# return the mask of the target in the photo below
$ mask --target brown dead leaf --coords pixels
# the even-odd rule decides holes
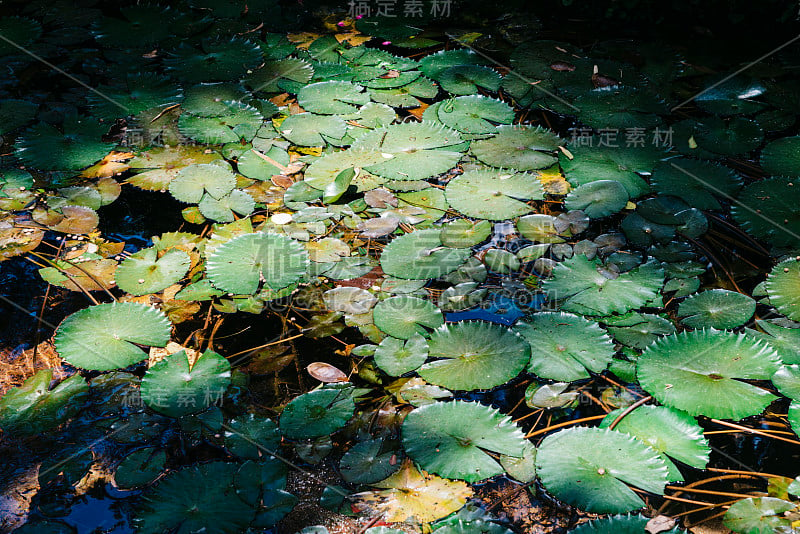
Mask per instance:
[[[130,166],[125,162],[135,156],[130,152],[112,152],[107,155],[99,162],[81,172],[80,176],[86,178],[105,178],[117,175],[129,169]]]

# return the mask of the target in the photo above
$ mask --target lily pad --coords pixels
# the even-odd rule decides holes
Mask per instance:
[[[705,161],[683,158],[677,158],[660,163],[653,172],[651,180],[654,189],[664,195],[671,195],[682,199],[690,205],[699,209],[712,209],[719,211],[722,207],[717,198],[728,199],[737,193],[742,185],[742,179],[732,170],[726,167]]]
[[[62,381],[51,389],[50,385],[53,375],[53,369],[42,369],[28,379],[21,385],[10,389],[0,399],[0,426],[6,435],[35,436],[48,432],[71,418],[82,408],[89,388],[84,377],[76,374]]]
[[[233,190],[236,184],[235,174],[226,166],[209,163],[210,164],[196,164],[185,167],[178,172],[176,177],[169,184],[169,191],[178,201],[189,203],[199,203],[206,193],[214,198],[222,198]]]
[[[402,295],[380,301],[373,310],[373,317],[376,327],[391,336],[402,339],[409,339],[418,334],[428,336],[428,331],[440,327],[444,322],[443,315],[437,307],[428,301],[417,297]]]
[[[170,339],[170,324],[164,314],[152,307],[143,304],[115,302],[88,307],[69,316],[57,328],[54,340],[55,346],[60,356],[72,365],[83,369],[100,370],[108,370],[128,367],[147,358],[147,354],[138,346],[164,347]]]
[[[597,180],[579,186],[568,194],[565,200],[565,207],[570,210],[582,210],[589,218],[602,218],[619,212],[628,204],[628,193],[624,185],[619,182],[611,180]]]
[[[437,119],[447,126],[465,134],[482,134],[495,133],[495,124],[511,124],[515,116],[513,108],[504,102],[479,95],[457,97],[451,101],[445,101],[437,107]]]
[[[591,513],[623,513],[644,507],[645,503],[629,486],[657,494],[662,494],[667,482],[667,468],[657,452],[643,443],[625,434],[597,428],[571,428],[547,436],[540,445],[537,452],[536,467],[541,481],[546,490],[559,500]]]
[[[501,168],[511,168],[520,171],[526,171],[547,168],[558,161],[555,152],[563,143],[556,134],[540,127],[535,128],[505,125],[497,126],[497,135],[488,139],[474,141],[470,147],[470,152],[482,162],[488,165]]]
[[[531,353],[530,345],[521,335],[513,332],[500,325],[481,321],[450,323],[442,326],[433,332],[429,340],[429,357],[437,359],[418,368],[419,375],[428,382],[449,389],[470,391],[480,389],[489,389],[505,383],[514,378],[528,365]]]
[[[324,146],[331,140],[339,140],[346,134],[347,125],[344,120],[337,116],[318,115],[311,113],[297,113],[286,118],[279,127],[279,133],[293,143],[302,146]]]
[[[777,139],[768,143],[762,150],[760,160],[762,168],[768,173],[776,176],[795,177],[800,176],[800,166],[797,161],[798,153],[800,153],[800,136],[796,136]]]
[[[133,295],[143,295],[158,292],[180,281],[189,269],[191,261],[189,255],[185,252],[175,248],[167,250],[159,258],[158,251],[155,247],[149,247],[133,254],[120,264],[115,273],[115,280],[119,288]]]
[[[800,261],[794,259],[790,259],[777,264],[768,275],[765,286],[769,299],[770,303],[776,307],[780,313],[795,321],[800,320],[800,279]]]
[[[344,426],[354,413],[355,407],[353,400],[346,389],[319,389],[299,396],[292,400],[285,408],[280,417],[280,430],[287,438],[294,439],[312,438],[329,435]]]
[[[369,94],[363,92],[363,87],[349,82],[339,81],[325,81],[304,86],[297,94],[298,104],[307,111],[324,115],[345,114],[354,113],[359,107],[369,103]]]
[[[743,335],[709,329],[676,334],[659,339],[645,350],[638,360],[637,373],[641,386],[663,404],[685,411],[692,415],[702,415],[718,418],[739,419],[762,412],[776,397],[767,391],[741,380],[769,380],[778,368],[780,361],[776,351],[763,342],[749,339]]]
[[[576,315],[560,312],[539,312],[514,325],[514,330],[524,336],[531,345],[531,360],[529,366],[530,371],[543,378],[565,381],[573,381],[591,377],[589,371],[596,373],[602,372],[610,363],[615,352],[613,344],[610,338],[597,323]]]
[[[397,459],[397,451],[386,447],[384,439],[370,439],[356,444],[345,453],[340,462],[340,469],[343,477],[347,482],[363,484],[369,484],[378,482],[386,478],[399,469],[402,465]]]
[[[730,329],[741,325],[748,321],[755,313],[756,303],[752,298],[737,292],[720,289],[713,289],[698,293],[689,297],[681,303],[678,309],[678,314],[683,324],[692,328],[703,328]]]
[[[428,344],[425,338],[419,334],[415,334],[406,340],[390,337],[385,338],[376,349],[374,355],[376,365],[390,376],[399,376],[417,369],[428,359]]]
[[[491,91],[497,91],[501,85],[502,78],[496,71],[489,67],[474,65],[459,65],[446,68],[440,73],[437,78],[443,90],[456,95],[473,95],[477,93],[480,87]]]
[[[541,184],[533,174],[525,173],[505,172],[501,170],[484,169],[467,171],[450,181],[447,185],[445,194],[450,205],[460,212],[475,218],[499,221],[531,213],[534,209],[526,203],[531,200],[540,200],[545,197]]]
[[[495,409],[474,402],[455,401],[447,403],[437,402],[413,410],[404,420],[402,430],[403,445],[407,454],[424,469],[448,478],[459,479],[472,483],[481,481],[504,472],[503,468],[489,453],[503,454],[507,456],[519,457],[523,455],[526,441],[522,432],[512,421],[510,417],[501,414]]]
[[[308,253],[300,243],[282,235],[267,233],[254,233],[237,236],[215,249],[208,259],[206,268],[209,277],[214,285],[222,290],[237,294],[251,294],[257,291],[262,280],[271,289],[276,291],[284,288],[299,280],[306,274],[309,262]]]
[[[181,350],[165,357],[147,370],[141,384],[141,398],[151,409],[171,417],[181,417],[189,414],[201,412],[213,404],[220,402],[231,381],[231,368],[229,363],[224,357],[210,350],[206,350],[191,364],[185,351]]]
[[[60,130],[43,121],[28,128],[21,133],[15,144],[17,157],[29,167],[42,170],[65,170],[70,171],[84,168],[100,160],[114,148],[114,143],[102,141],[102,137],[106,132],[108,127],[86,118],[73,118],[65,120]]]
[[[750,534],[771,534],[779,532],[781,528],[791,531],[794,522],[784,514],[796,509],[796,504],[785,500],[773,497],[755,497],[739,500],[728,509],[723,518],[723,524],[735,532],[740,532]]]
[[[152,447],[149,447],[135,451],[126,456],[118,466],[114,474],[114,480],[117,486],[122,489],[131,489],[141,487],[147,485],[153,481],[161,474],[165,467],[166,461],[166,453],[163,449],[159,449]]]
[[[386,274],[399,278],[418,280],[440,277],[456,270],[471,254],[470,249],[444,247],[442,244],[439,230],[430,229],[416,231],[393,239],[383,250],[380,259],[381,267]]]

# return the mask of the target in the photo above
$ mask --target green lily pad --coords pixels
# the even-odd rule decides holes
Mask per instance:
[[[409,339],[418,334],[427,336],[428,331],[440,327],[444,322],[443,315],[437,307],[428,301],[417,297],[402,295],[380,301],[373,310],[373,318],[376,327],[391,336],[402,339]]]
[[[45,122],[38,123],[24,130],[16,141],[16,156],[29,167],[42,170],[78,170],[89,166],[106,156],[115,147],[115,143],[102,141],[102,137],[106,132],[108,127],[86,118],[67,118],[60,129]]]
[[[731,210],[734,218],[748,233],[773,245],[787,247],[796,246],[800,232],[800,213],[795,209],[800,199],[800,194],[792,178],[776,177],[754,182],[744,187],[741,191]]]
[[[297,94],[298,104],[307,111],[324,115],[345,114],[354,113],[359,107],[369,103],[369,94],[364,92],[362,86],[348,82],[340,81],[324,81],[304,86]]]
[[[482,88],[492,91],[497,91],[501,85],[502,77],[494,69],[485,66],[471,65],[456,65],[445,69],[439,74],[437,78],[443,90],[456,95],[475,95]]]
[[[429,383],[450,389],[470,391],[478,389],[489,389],[505,383],[517,376],[530,362],[531,348],[527,341],[520,335],[511,331],[500,325],[481,321],[449,323],[433,331],[429,340],[429,357],[437,359],[418,368],[419,375]]]
[[[216,117],[228,114],[230,110],[228,102],[244,101],[248,95],[247,91],[241,86],[235,83],[218,82],[214,83],[203,83],[187,88],[184,94],[184,98],[181,104],[182,109],[192,115],[203,117]]]
[[[564,242],[564,230],[559,230],[556,226],[557,222],[556,218],[551,215],[543,214],[533,214],[522,217],[517,221],[516,228],[525,238],[541,243],[551,244]]]
[[[259,111],[254,107],[241,102],[224,102],[226,109],[224,113],[213,117],[203,117],[195,116],[185,113],[180,116],[178,123],[179,128],[182,134],[201,143],[212,144],[239,143],[243,140],[247,142],[252,141],[262,124],[263,117]]]
[[[148,72],[130,74],[126,75],[123,87],[101,85],[96,88],[103,96],[93,93],[87,95],[90,104],[97,114],[107,118],[122,117],[130,115],[136,115],[151,108],[173,105],[179,102],[182,98],[182,90],[167,77]]]
[[[699,469],[704,469],[708,463],[710,451],[707,439],[703,436],[703,430],[691,416],[683,412],[667,407],[644,405],[629,413],[615,426],[614,430],[628,434],[642,441],[661,454],[662,459],[669,469],[668,480],[672,482],[684,482],[683,476],[669,457]],[[601,423],[599,428],[607,428],[624,410],[618,409],[609,413]]]
[[[589,218],[602,218],[619,212],[627,205],[629,197],[626,188],[619,182],[611,180],[597,180],[579,186],[568,194],[565,200],[565,207],[570,210],[582,210]]]
[[[205,194],[199,203],[198,207],[202,215],[209,220],[226,223],[235,221],[237,215],[245,217],[251,214],[255,207],[255,200],[245,191],[238,189],[234,189],[228,194],[220,198],[216,198],[209,194]]]
[[[490,235],[492,231],[492,223],[485,220],[474,222],[464,219],[458,219],[442,226],[440,237],[443,245],[454,248],[469,248],[478,244],[486,240]]]
[[[504,472],[503,467],[487,453],[495,453],[515,457],[523,457],[526,440],[522,432],[512,421],[510,417],[501,414],[495,409],[474,402],[455,401],[447,403],[436,402],[413,410],[404,420],[402,430],[403,445],[407,454],[425,470],[445,477],[465,480],[469,482],[478,482]]]
[[[755,113],[764,108],[765,104],[754,99],[764,94],[767,90],[759,81],[740,75],[731,78],[719,76],[709,79],[710,85],[693,99],[699,107],[711,113],[724,116],[737,115],[747,115]]]
[[[534,209],[526,203],[531,200],[540,200],[544,198],[544,193],[540,182],[534,175],[527,173],[506,172],[501,170],[482,169],[467,171],[453,179],[447,184],[445,193],[448,201],[452,207],[470,217],[498,221],[516,217],[530,213]]]
[[[35,118],[39,105],[27,100],[15,99],[5,99],[0,104],[0,135],[7,135],[11,132],[27,124]]]
[[[222,198],[233,190],[236,184],[236,177],[229,167],[210,163],[208,164],[196,164],[185,167],[178,172],[176,177],[169,184],[169,191],[178,201],[189,203],[199,203],[205,194],[209,194],[214,198]]]
[[[724,526],[736,532],[751,534],[773,534],[781,528],[791,531],[793,524],[792,519],[783,514],[796,509],[796,504],[782,499],[771,497],[754,497],[741,500],[735,503],[728,509],[723,518]]]
[[[794,136],[777,139],[768,143],[761,151],[760,161],[763,169],[768,173],[776,176],[795,177],[800,176],[800,166],[797,161],[798,155],[800,152],[800,136]]]
[[[144,304],[113,302],[89,307],[74,313],[66,318],[57,329],[54,340],[55,347],[61,357],[75,367],[94,370],[108,370],[128,367],[147,358],[147,354],[138,346],[164,347],[170,339],[170,323],[162,312]]]
[[[159,257],[158,252],[154,246],[141,250],[128,257],[119,265],[114,274],[114,278],[119,288],[133,295],[143,295],[158,292],[178,282],[188,272],[191,261],[187,253],[178,249],[170,249],[166,251]]]
[[[552,166],[558,159],[554,153],[563,143],[556,134],[540,127],[535,128],[505,125],[497,126],[497,135],[488,139],[479,140],[471,143],[470,152],[478,159],[485,164],[500,168],[511,168],[520,171],[525,171],[541,169]]]
[[[777,264],[768,275],[765,285],[766,291],[769,297],[769,302],[777,308],[780,313],[795,321],[800,320],[800,284],[797,283],[800,278],[800,261],[793,259],[789,259]]]
[[[614,147],[594,146],[590,148],[569,147],[574,157],[570,158],[563,154],[559,154],[559,162],[569,183],[575,187],[598,180],[614,180],[622,184],[627,191],[630,198],[637,198],[650,192],[650,186],[638,173],[650,173],[660,158],[664,157],[663,151],[659,151],[656,147],[648,144],[643,147],[634,146]]]
[[[642,350],[661,336],[675,333],[675,326],[667,319],[658,315],[630,312],[624,315],[606,317],[601,320],[606,324],[608,333],[612,335],[615,341],[627,346]],[[665,287],[665,292],[669,290]]]
[[[234,477],[238,468],[238,464],[215,461],[173,471],[166,476],[152,489],[143,495],[141,504],[138,508],[134,522],[139,532],[173,532],[177,534],[186,534],[212,530],[221,534],[235,534],[245,531],[255,515],[255,509],[238,497],[234,481]]]
[[[365,167],[369,172],[393,180],[422,180],[446,172],[454,167],[463,156],[458,147],[463,141],[458,132],[442,125],[426,122],[404,123],[373,130],[362,135],[353,143],[352,148],[380,152],[385,162]]]
[[[637,373],[641,386],[663,404],[697,415],[719,418],[739,419],[759,413],[776,398],[772,393],[740,380],[769,380],[778,369],[780,362],[776,351],[763,342],[749,339],[743,335],[709,329],[679,333],[659,339],[645,350],[638,360]]]
[[[356,444],[345,453],[340,462],[340,471],[344,480],[351,483],[370,484],[378,482],[385,479],[400,468],[401,462],[397,460],[397,451],[386,447],[384,439],[370,439]]]
[[[447,126],[465,134],[482,134],[495,133],[497,124],[511,124],[515,116],[513,108],[504,102],[480,95],[457,97],[451,101],[446,101],[437,107],[437,119]]]
[[[42,369],[28,379],[21,385],[10,389],[0,399],[0,426],[6,435],[34,436],[48,432],[73,417],[82,407],[89,389],[85,379],[78,373],[62,381],[51,389],[50,385],[53,373],[53,369]]]
[[[171,417],[181,417],[189,414],[201,412],[210,406],[220,402],[231,381],[231,364],[222,356],[210,350],[201,354],[191,366],[186,352],[182,350],[165,357],[147,370],[141,384],[141,398],[153,410]]]
[[[245,79],[245,84],[249,86],[253,92],[278,93],[282,91],[280,84],[286,80],[299,83],[306,84],[310,82],[314,74],[314,70],[311,64],[303,60],[295,58],[287,58],[266,62],[263,66],[249,74]]]
[[[349,393],[343,389],[319,389],[299,396],[292,400],[285,408],[280,417],[280,430],[287,438],[294,439],[312,438],[329,435],[344,426],[353,415],[355,408],[353,400]]]
[[[381,267],[386,274],[399,278],[419,280],[440,277],[456,270],[471,254],[470,249],[443,247],[439,230],[430,229],[416,231],[393,239],[383,250],[380,259]]]
[[[486,60],[472,50],[465,48],[459,49],[443,50],[422,57],[419,62],[419,69],[427,76],[434,79],[438,79],[444,71],[454,66],[481,65],[485,64]]]
[[[118,466],[114,474],[114,480],[117,486],[122,489],[132,489],[148,485],[153,481],[163,472],[166,462],[166,452],[162,449],[158,449],[154,447],[141,448],[126,456]]]
[[[776,349],[781,359],[784,364],[800,364],[800,328],[788,328],[765,320],[757,319],[755,324],[764,331],[763,333],[752,329],[745,329],[747,335],[756,339],[761,340]]]
[[[690,205],[699,209],[709,209],[720,210],[722,207],[717,198],[728,199],[742,187],[742,179],[733,171],[726,167],[705,161],[685,158],[676,158],[659,164],[654,170],[651,180],[654,189],[661,194],[675,196],[682,199]]]
[[[537,452],[536,466],[539,477],[545,489],[559,500],[591,513],[623,513],[644,507],[645,503],[628,485],[653,493],[662,494],[667,481],[667,468],[657,452],[643,443],[625,434],[597,428],[571,428],[547,436],[540,445]]]
[[[559,300],[562,310],[588,315],[609,315],[613,313],[623,313],[643,306],[658,296],[664,280],[664,272],[659,263],[652,260],[627,272],[619,274],[609,272],[598,259],[590,260],[583,256],[575,256],[557,264],[553,271],[553,278],[542,281],[542,286],[549,298]]]
[[[529,366],[530,371],[543,378],[565,381],[573,381],[591,377],[589,372],[600,373],[608,366],[615,352],[613,344],[607,333],[602,330],[597,323],[576,315],[560,312],[539,312],[514,325],[514,330],[527,339],[531,346],[531,360]]]
[[[193,83],[237,80],[247,73],[248,69],[255,68],[260,62],[262,58],[260,48],[250,40],[235,37],[229,39],[221,38],[207,38],[202,40],[199,49],[184,42],[176,49],[168,53],[163,62],[168,72],[183,81]]]
[[[337,116],[319,115],[311,113],[297,113],[286,118],[279,127],[279,133],[293,143],[302,146],[324,146],[331,140],[339,140],[347,133],[347,125],[344,120]]]
[[[309,261],[308,253],[300,243],[282,235],[267,233],[254,233],[237,236],[215,249],[208,258],[206,267],[208,275],[214,285],[220,289],[237,294],[253,294],[258,290],[261,280],[272,290],[280,290],[300,280],[307,272]]]
[[[269,419],[252,413],[248,413],[237,417],[230,422],[225,429],[225,446],[231,453],[241,458],[247,458],[255,460],[260,459],[279,448],[281,439],[277,424]]]
[[[741,325],[748,321],[754,314],[757,302],[746,295],[737,292],[720,289],[712,289],[690,296],[679,305],[678,314],[683,324],[695,329],[702,328],[730,329]]]
[[[641,515],[615,515],[589,521],[580,525],[576,528],[569,531],[569,534],[643,534],[647,532],[646,527],[651,518]],[[680,534],[684,531],[676,527],[666,531],[661,531],[665,534]]]
[[[425,338],[419,334],[415,334],[406,340],[393,337],[387,337],[379,344],[374,353],[375,364],[383,371],[392,376],[399,376],[417,369],[428,359],[428,344]]]

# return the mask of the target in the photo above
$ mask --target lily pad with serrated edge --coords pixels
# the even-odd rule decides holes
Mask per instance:
[[[611,147],[600,146],[584,147],[569,147],[572,157],[567,157],[564,153],[559,154],[559,161],[565,176],[571,185],[578,186],[597,180],[614,180],[620,182],[627,190],[630,198],[637,198],[650,192],[650,186],[638,173],[650,173],[665,153],[652,145],[648,144],[642,147],[637,146]]]
[[[352,416],[355,410],[355,406],[351,396],[345,389],[320,389],[299,396],[292,400],[285,408],[280,417],[280,430],[287,438],[294,439],[314,438],[328,435],[343,427]]]
[[[418,78],[413,82],[401,87],[390,89],[369,89],[370,96],[373,101],[391,106],[397,108],[408,108],[420,106],[420,98],[435,98],[440,88],[429,79],[423,76]]]
[[[249,74],[245,79],[245,84],[254,92],[277,93],[281,92],[280,84],[282,80],[289,80],[305,84],[310,82],[314,74],[314,70],[311,64],[301,59],[293,58],[286,58],[278,60],[266,62],[263,66]]]
[[[762,239],[775,246],[790,247],[796,246],[800,238],[800,212],[796,208],[800,200],[800,190],[793,178],[775,177],[750,183],[742,189],[732,206],[731,211],[734,218],[749,234],[757,238]]]
[[[88,93],[87,98],[94,112],[101,116],[108,118],[136,115],[145,110],[161,106],[170,106],[179,102],[182,98],[182,90],[169,78],[149,72],[127,74],[123,86],[111,86],[101,85],[97,87],[98,93],[103,94]]]
[[[540,183],[533,174],[491,169],[469,170],[447,183],[445,192],[447,200],[453,208],[470,217],[498,221],[512,218],[530,213],[534,209],[526,203],[531,200],[540,200],[544,198],[544,192]]]
[[[281,174],[290,163],[290,157],[288,153],[280,147],[272,146],[269,150],[263,151],[255,149],[251,149],[246,151],[237,158],[237,168],[238,172],[249,178],[256,180],[266,181],[270,180],[273,175]],[[277,165],[283,166],[283,169]]]
[[[262,280],[271,290],[280,290],[299,280],[306,274],[309,262],[308,253],[302,245],[290,238],[281,235],[268,233],[254,233],[237,236],[220,246],[208,257],[206,269],[209,277],[214,285],[220,289],[237,294],[251,294],[257,291]]]
[[[757,319],[754,323],[765,332],[761,332],[750,329],[745,329],[745,333],[749,336],[764,341],[771,346],[776,349],[781,359],[784,364],[800,364],[800,328],[788,328],[765,320]]]
[[[569,534],[642,534],[646,532],[646,527],[651,518],[641,515],[615,515],[589,521],[580,525],[576,528],[569,531]],[[664,531],[660,531],[666,534],[681,534],[683,531],[677,527]]]
[[[166,462],[166,451],[152,447],[137,450],[132,453],[127,455],[117,467],[114,476],[114,481],[117,486],[122,489],[129,489],[141,487],[147,485],[157,478],[163,472]]]
[[[486,63],[486,60],[472,50],[465,48],[460,49],[444,50],[422,57],[419,62],[419,68],[425,75],[436,80],[446,69],[456,66],[469,65],[482,65]]]
[[[255,509],[237,496],[234,478],[239,465],[220,461],[207,463],[183,468],[169,473],[152,488],[143,495],[134,520],[137,529],[142,532],[177,532],[183,534],[212,529],[221,534],[235,534],[246,530],[255,515]]]
[[[184,251],[177,249],[170,249],[159,257],[158,252],[153,246],[139,251],[129,256],[117,267],[114,278],[119,288],[133,295],[143,295],[158,292],[178,282],[188,272],[191,262],[189,255]]]
[[[236,184],[236,177],[227,165],[223,166],[211,163],[206,164],[196,164],[185,167],[178,172],[176,177],[169,184],[169,191],[178,201],[189,203],[199,203],[205,194],[209,194],[215,198],[222,198],[233,190]]]
[[[753,497],[740,500],[735,503],[728,509],[723,517],[723,525],[735,532],[740,532],[750,534],[771,534],[782,531],[781,527],[791,532],[793,525],[792,518],[785,516],[797,508],[796,503],[773,497]]]
[[[501,85],[502,77],[495,70],[487,66],[469,65],[458,65],[447,68],[440,73],[437,78],[443,90],[456,95],[472,95],[478,93],[480,87],[490,91],[497,91]]]
[[[42,170],[63,170],[68,171],[82,169],[100,160],[114,148],[115,143],[103,141],[102,136],[106,133],[108,126],[104,126],[91,119],[74,117],[66,119],[60,129],[45,122],[37,123],[22,131],[16,141],[16,156],[29,167]]]
[[[619,182],[611,180],[597,180],[579,186],[568,194],[565,200],[565,207],[569,210],[582,210],[589,218],[602,218],[619,212],[627,205],[629,196],[626,188]]]
[[[500,325],[481,321],[472,321],[446,324],[433,331],[429,340],[429,357],[437,359],[418,368],[418,374],[428,382],[450,389],[469,391],[480,389],[489,389],[505,383],[516,377],[530,362],[531,348],[527,341],[520,335]]]
[[[589,371],[596,373],[602,372],[610,363],[615,351],[613,343],[608,335],[597,323],[576,315],[560,312],[541,312],[532,315],[516,324],[513,329],[527,339],[531,346],[531,355],[529,370],[539,376],[545,378],[564,381],[573,381],[591,377]]]
[[[706,161],[683,158],[676,158],[661,163],[655,167],[651,180],[652,188],[663,195],[671,195],[682,199],[690,205],[699,209],[722,209],[718,198],[728,199],[742,187],[742,178],[732,170],[726,167]]]
[[[202,40],[199,49],[184,42],[176,49],[168,53],[164,60],[164,64],[167,72],[184,82],[196,83],[214,81],[227,81],[236,80],[247,73],[248,69],[258,66],[262,57],[260,48],[250,40],[232,36],[230,39],[220,38],[207,38]]]
[[[471,483],[481,481],[504,472],[503,468],[489,453],[501,454],[519,458],[524,454],[525,440],[523,433],[513,422],[509,416],[501,414],[495,409],[473,402],[456,401],[448,403],[437,402],[415,409],[405,418],[402,428],[402,442],[408,456],[427,471],[449,478],[461,479]]]
[[[82,407],[89,389],[85,378],[76,374],[60,382],[51,389],[50,385],[53,377],[53,369],[43,369],[27,379],[20,385],[7,390],[0,400],[0,427],[6,435],[22,435],[27,436],[40,435],[51,430],[75,415]]]
[[[624,315],[618,315],[602,318],[601,321],[606,324],[606,329],[618,343],[642,350],[661,336],[675,333],[675,326],[666,318],[652,314],[643,314],[635,312],[630,312]]]
[[[383,340],[376,349],[374,355],[376,365],[391,376],[399,376],[415,370],[425,363],[428,356],[428,343],[422,335],[416,334],[405,340],[393,337],[388,337]]]
[[[373,319],[376,327],[391,336],[403,339],[409,339],[418,334],[427,335],[429,330],[437,328],[443,324],[444,320],[442,313],[437,307],[428,301],[417,297],[403,295],[390,298],[379,302],[373,310]]]
[[[659,262],[652,260],[624,273],[618,274],[609,272],[598,259],[590,260],[581,255],[559,262],[553,270],[553,278],[542,281],[542,286],[549,298],[559,300],[562,310],[588,315],[609,315],[613,313],[623,313],[643,306],[657,297],[664,281],[664,272]]]
[[[800,136],[794,136],[777,139],[768,143],[761,151],[760,162],[763,169],[768,173],[777,176],[795,177],[800,176],[800,166],[797,161],[800,154]]]
[[[712,289],[690,296],[679,305],[678,314],[683,324],[692,328],[702,328],[731,329],[741,325],[748,321],[755,314],[756,302],[748,296],[737,292],[720,289]]]
[[[454,167],[463,156],[458,147],[463,141],[457,131],[425,121],[417,123],[404,123],[373,130],[361,136],[353,143],[352,148],[369,150],[381,153],[385,161],[365,168],[370,172],[392,180],[422,180],[446,172]]]
[[[235,83],[217,82],[215,83],[203,83],[187,88],[184,93],[184,98],[180,105],[182,109],[192,115],[203,117],[213,117],[225,115],[230,111],[227,102],[244,101],[249,94],[242,86]]]
[[[385,439],[370,439],[357,443],[344,454],[340,462],[340,471],[344,480],[351,483],[370,484],[385,479],[400,468],[401,462],[397,461],[397,451],[390,448],[385,447]]]
[[[178,121],[178,126],[182,134],[201,143],[212,144],[239,143],[243,140],[247,142],[251,141],[256,135],[263,122],[263,115],[254,107],[241,102],[225,102],[227,109],[225,113],[212,117],[199,117],[185,113],[181,115]]]
[[[793,259],[789,259],[777,264],[768,275],[765,285],[770,304],[776,307],[779,312],[789,318],[795,321],[800,320],[800,261]]]
[[[247,192],[240,189],[234,189],[228,194],[220,198],[216,198],[210,194],[206,193],[197,206],[204,217],[210,220],[225,223],[233,222],[237,218],[236,215],[245,217],[251,214],[255,207],[255,201]]]
[[[144,304],[115,302],[89,307],[74,313],[66,318],[57,328],[54,340],[56,350],[62,358],[75,367],[93,370],[107,370],[124,368],[144,360],[149,356],[138,346],[164,347],[170,339],[170,323],[162,312]]]
[[[437,117],[440,122],[460,132],[468,134],[480,134],[495,133],[496,129],[495,124],[510,124],[515,117],[514,110],[505,102],[480,95],[458,97],[452,100],[442,102],[437,109]]]
[[[387,274],[398,278],[419,280],[439,277],[447,274],[457,269],[472,254],[470,249],[444,247],[441,242],[440,231],[436,229],[426,229],[413,232],[393,239],[382,251],[380,261],[383,271]]]
[[[557,162],[555,151],[564,143],[557,135],[550,131],[539,127],[534,128],[505,125],[497,126],[497,135],[491,138],[471,142],[470,151],[479,161],[495,167],[515,169],[519,171],[526,171],[546,168]]]
[[[231,364],[222,356],[210,350],[206,350],[191,364],[185,351],[181,350],[167,356],[149,368],[141,381],[141,396],[146,405],[155,411],[171,417],[180,417],[205,410],[215,402],[220,402],[231,381]]]
[[[492,232],[492,223],[485,220],[474,222],[464,219],[457,219],[442,226],[440,237],[443,245],[455,248],[468,248],[476,245],[486,240]]]
[[[544,488],[557,499],[591,513],[622,513],[644,507],[644,502],[628,485],[648,492],[662,494],[667,481],[668,470],[656,451],[639,441],[625,434],[597,428],[571,428],[547,436],[538,447],[536,462],[537,471]]]
[[[629,413],[617,423],[613,430],[626,433],[642,441],[660,453],[669,470],[668,478],[669,482],[684,482],[683,476],[669,457],[699,469],[704,469],[708,463],[710,451],[708,440],[703,436],[703,431],[694,418],[684,412],[663,406],[644,405]],[[601,423],[599,428],[606,428],[622,414],[623,409],[618,409],[609,413]]]
[[[350,149],[326,154],[315,160],[305,171],[303,183],[322,191],[335,182],[342,172],[351,169],[360,169],[386,160],[380,153],[372,150]]]
[[[354,113],[359,107],[369,103],[369,94],[364,92],[362,86],[348,82],[340,81],[323,81],[304,86],[297,94],[297,100],[301,107],[309,112],[327,115]]]
[[[769,380],[778,369],[780,361],[776,351],[763,342],[750,339],[743,335],[709,329],[676,334],[659,339],[645,350],[637,361],[637,376],[642,387],[664,405],[674,407],[694,415],[736,420],[759,413],[777,397],[767,391],[741,380]]]
[[[347,125],[344,120],[337,116],[319,115],[311,113],[297,113],[286,118],[281,124],[278,130],[281,135],[293,143],[302,146],[325,146],[329,140],[337,140],[343,138],[347,131]]]

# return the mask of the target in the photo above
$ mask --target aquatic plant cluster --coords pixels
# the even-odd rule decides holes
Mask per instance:
[[[677,55],[612,41],[595,45],[590,55],[571,44],[545,40],[517,41],[505,67],[466,37],[443,40],[397,20],[329,18],[320,33],[275,33],[263,24],[279,7],[191,0],[182,8],[132,4],[111,15],[62,3],[31,2],[23,15],[1,18],[0,134],[6,148],[0,169],[0,261],[33,260],[46,283],[86,296],[92,304],[71,314],[54,329],[53,348],[75,374],[54,384],[52,370],[42,370],[0,398],[0,425],[5,439],[22,441],[68,428],[82,437],[58,442],[39,472],[40,487],[73,488],[90,471],[96,439],[114,443],[113,484],[132,493],[134,525],[139,532],[263,532],[275,527],[299,501],[286,487],[291,465],[332,460],[343,483],[326,488],[321,504],[340,513],[381,518],[369,534],[393,534],[427,522],[427,532],[506,533],[512,531],[470,501],[476,484],[502,475],[581,512],[612,514],[577,527],[573,533],[642,532],[650,518],[636,513],[709,465],[714,437],[706,436],[707,425],[764,414],[800,433],[800,214],[800,137],[792,136],[800,103],[797,78],[784,68],[794,47],[733,78],[708,73]],[[361,339],[342,350],[352,367],[343,372],[324,360],[308,367],[320,384],[272,411],[247,402],[251,375],[233,365],[215,334],[178,338],[179,324],[234,314],[260,315],[270,320],[292,305],[310,314],[300,332],[315,339],[342,334]],[[185,224],[135,251],[99,232],[100,216],[125,188],[157,192],[181,203]],[[725,525],[737,532],[789,532],[797,515],[800,478],[765,496],[741,496],[725,512]],[[731,255],[757,251],[775,264],[755,288],[740,288],[714,254],[724,241]],[[31,70],[58,56],[65,46],[75,51],[61,69],[76,83],[57,95],[19,90]],[[539,433],[492,404],[491,390],[523,385],[525,407],[558,423]],[[41,500],[20,532],[73,532],[60,518],[68,508],[56,498]],[[604,414],[573,424],[588,382],[600,377],[612,384],[597,402]],[[216,454],[196,459],[180,452],[210,444]],[[282,340],[249,351],[250,356],[276,361],[282,354],[259,351]],[[308,526],[303,534],[326,532],[323,526]]]

